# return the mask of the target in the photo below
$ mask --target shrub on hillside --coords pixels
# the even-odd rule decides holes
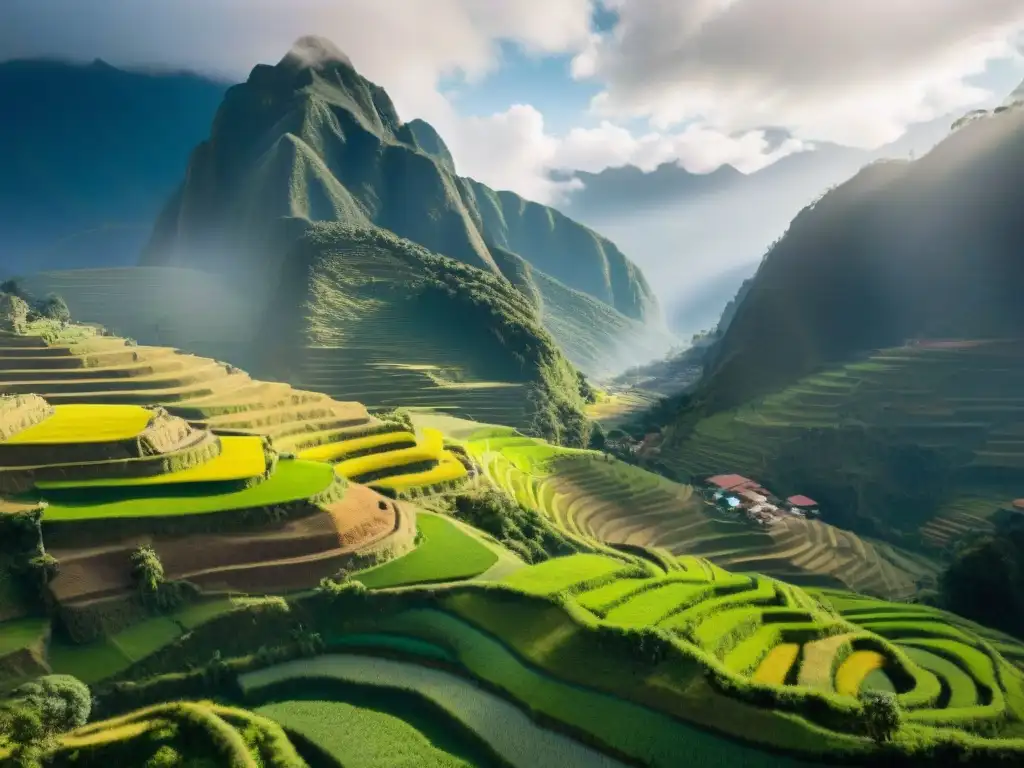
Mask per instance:
[[[10,293],[0,293],[0,331],[23,334],[27,329],[29,306],[22,298]]]
[[[884,691],[866,691],[861,698],[864,715],[864,724],[866,732],[878,744],[889,742],[899,729],[902,722],[902,714],[895,694]]]
[[[155,550],[148,546],[140,546],[131,554],[132,574],[141,592],[145,595],[155,594],[164,580],[164,570],[162,564]]]
[[[464,491],[451,499],[451,515],[490,534],[529,563],[541,562],[552,557],[576,553],[582,548],[551,525],[544,517],[534,510],[526,508],[494,488]]]
[[[0,703],[0,736],[6,737],[12,747],[13,764],[25,766],[40,765],[39,758],[49,743],[59,734],[82,726],[87,722],[92,708],[92,698],[89,688],[76,678],[69,675],[47,675],[25,684],[14,690],[7,701]]]
[[[71,313],[66,303],[61,296],[54,294],[50,294],[38,304],[37,311],[40,316],[63,323],[67,323],[71,321]]]

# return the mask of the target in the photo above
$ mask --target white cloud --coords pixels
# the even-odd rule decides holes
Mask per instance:
[[[472,83],[499,66],[500,42],[511,41],[533,56],[581,51],[589,39],[594,0],[213,0],[0,0],[0,59],[46,55],[88,60],[100,57],[115,65],[169,65],[243,80],[255,63],[276,63],[298,38],[312,33],[329,39],[348,55],[361,74],[386,88],[403,119],[418,117],[431,121],[451,148],[461,172],[538,199],[550,200],[561,186],[547,180],[545,163],[553,157],[558,142],[544,133],[542,117],[534,108],[518,105],[488,118],[463,118],[438,89],[443,76],[460,75]]]
[[[1015,55],[1013,39],[1024,27],[1024,3],[1015,0],[661,0],[604,0],[605,5],[619,14],[619,23],[608,35],[593,37],[573,63],[574,76],[597,78],[606,88],[593,105],[598,114],[647,118],[660,130],[693,119],[731,134],[770,125],[790,129],[798,138],[872,147],[897,139],[909,124],[927,121],[982,100],[991,94],[965,83],[964,78],[983,71],[988,60]]]
[[[460,172],[498,189],[510,189],[530,199],[542,202],[552,202],[571,189],[579,186],[579,182],[556,182],[549,178],[548,171],[557,165],[561,142],[545,131],[543,116],[537,109],[529,105],[516,104],[506,111],[484,118],[474,117],[452,120],[446,141],[452,149]]]
[[[987,59],[1008,53],[1010,32],[1024,30],[1024,2],[1015,0],[602,0],[621,20],[609,34],[595,35],[590,26],[595,0],[148,0],[0,0],[0,58],[47,55],[105,59],[117,65],[165,65],[244,78],[256,62],[277,62],[297,38],[312,33],[332,39],[364,75],[386,88],[403,118],[421,117],[433,123],[450,147],[461,173],[541,201],[554,201],[567,187],[548,178],[551,168],[591,170],[632,163],[646,170],[674,160],[693,172],[706,172],[728,162],[748,173],[806,146],[808,141],[828,139],[851,144],[878,144],[897,138],[909,122],[924,121],[976,100],[984,94],[964,84],[963,75],[979,71]],[[605,87],[593,108],[607,119],[556,138],[546,130],[542,115],[532,106],[519,104],[487,117],[465,117],[439,89],[440,80],[452,74],[476,82],[500,65],[500,42],[511,41],[532,55],[570,54],[573,77],[591,77]],[[764,126],[789,128],[797,137],[775,148],[765,139]],[[648,118],[649,130],[627,130],[618,119]]]
[[[801,141],[789,139],[772,149],[764,131],[756,130],[733,136],[699,125],[691,125],[677,133],[651,132],[638,137],[626,129],[604,120],[598,128],[573,128],[560,144],[554,163],[559,168],[597,172],[610,166],[635,165],[647,173],[667,162],[677,162],[693,173],[707,173],[726,163],[730,164],[745,172],[754,172],[785,156],[806,148]]]

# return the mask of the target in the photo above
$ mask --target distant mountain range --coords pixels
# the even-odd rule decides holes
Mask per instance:
[[[6,106],[0,125],[0,146],[4,147],[4,166],[0,175],[0,258],[5,272],[16,274],[35,269],[134,263],[147,239],[153,220],[185,170],[190,150],[203,137],[227,86],[196,75],[125,72],[98,61],[85,66],[53,61],[11,61],[0,63],[0,102]]]
[[[950,135],[932,151],[916,161],[880,161],[869,166],[801,212],[767,256],[722,343],[706,386],[714,401],[725,408],[790,381],[826,362],[844,361],[857,352],[899,343],[913,336],[995,337],[1024,335],[1024,305],[1018,299],[1024,280],[1024,222],[1015,191],[1024,183],[1024,109],[1017,108],[975,119]]]
[[[833,186],[849,178],[863,166],[882,157],[906,158],[926,151],[948,134],[954,116],[912,127],[902,139],[872,152],[831,144],[820,144],[813,150],[790,155],[757,172],[745,175],[728,164],[709,174],[694,174],[671,162],[647,174],[632,166],[607,169],[597,174],[577,173],[562,174],[580,179],[584,185],[560,204],[561,210],[613,239],[632,255],[658,289],[673,331],[685,336],[712,326],[744,277],[749,277],[769,245],[776,240],[799,210]]]

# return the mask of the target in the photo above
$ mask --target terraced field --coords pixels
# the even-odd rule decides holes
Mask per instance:
[[[927,560],[817,521],[793,516],[766,528],[719,511],[704,502],[689,486],[678,484],[596,452],[561,449],[506,429],[481,430],[466,441],[467,450],[479,462],[485,475],[528,507],[538,509],[563,528],[576,535],[603,542],[662,548],[676,555],[698,554],[735,571],[764,573],[799,584],[840,586],[893,599],[915,594],[920,581],[937,573],[937,566]]]
[[[796,685],[800,690],[817,690],[828,697],[851,698],[866,690],[895,690],[911,724],[974,728],[980,721],[1018,723],[1005,726],[1008,734],[1023,736],[1024,692],[1020,657],[1024,644],[938,610],[923,606],[894,604],[843,592],[801,589],[763,576],[747,576],[720,571],[702,557],[683,556],[667,571],[646,563],[642,569],[618,560],[602,564],[597,556],[574,556],[562,561],[553,561],[518,571],[505,580],[510,587],[535,595],[562,595],[601,623],[634,628],[657,627],[696,646],[732,674],[768,685]]]
[[[966,531],[991,530],[990,517],[1022,494],[1024,479],[1024,345],[1021,341],[967,341],[929,343],[880,351],[868,359],[811,375],[782,391],[737,410],[705,418],[688,434],[667,432],[658,458],[684,477],[736,471],[769,482],[792,475],[792,467],[805,458],[810,472],[836,486],[858,487],[867,479],[885,483],[881,468],[845,449],[843,461],[825,450],[825,436],[875,439],[884,444],[919,446],[946,457],[950,464],[948,479],[952,487],[919,532],[923,543],[942,549]],[[799,453],[813,432],[816,457]]]
[[[422,319],[394,307],[377,306],[371,301],[357,318],[348,319],[343,333],[333,331],[324,344],[309,346],[305,351],[296,381],[303,388],[323,392],[335,398],[363,402],[369,409],[401,407],[440,410],[487,423],[499,423],[525,427],[532,417],[523,383],[490,380],[473,372],[477,365],[471,356],[423,329]]]
[[[41,504],[43,538],[49,553],[61,564],[45,589],[62,612],[88,610],[102,600],[116,606],[136,593],[131,554],[143,544],[156,550],[167,578],[184,579],[202,590],[266,593],[308,589],[343,568],[382,562],[413,549],[416,535],[415,513],[410,507],[386,500],[368,487],[349,486],[335,465],[280,456],[259,436],[215,436],[159,409],[105,405],[48,405],[42,398],[22,396],[6,402],[3,411],[7,426],[17,425],[0,444],[0,489],[14,496],[0,512],[13,515]],[[404,477],[402,459],[390,460],[399,451],[363,457],[385,467],[393,481]],[[426,436],[423,449],[440,468],[446,453],[439,432]],[[55,436],[62,442],[18,441],[20,434]],[[28,446],[50,452],[11,464]],[[5,557],[19,555],[4,548]],[[122,435],[138,433],[126,442]],[[52,464],[32,463],[47,458]]]
[[[257,381],[232,366],[163,347],[130,346],[120,337],[96,335],[91,327],[69,326],[55,340],[29,335],[0,334],[0,395],[35,394],[55,405],[63,405],[59,422],[51,419],[9,438],[7,442],[42,444],[66,435],[73,441],[77,424],[89,422],[93,441],[130,437],[140,431],[152,414],[139,406],[160,406],[198,430],[207,430],[228,437],[229,453],[216,464],[193,469],[185,461],[174,481],[180,483],[245,478],[244,465],[255,466],[256,456],[238,457],[246,442],[235,442],[235,436],[251,435],[270,438],[276,449],[326,461],[346,461],[367,453],[394,449],[394,461],[376,455],[372,483],[397,491],[412,492],[451,485],[465,476],[466,470],[451,453],[440,449],[411,462],[399,452],[415,446],[401,427],[373,418],[362,403],[337,401],[323,394],[295,389],[284,383]],[[109,417],[102,425],[90,420],[90,409],[106,405]],[[60,474],[45,470],[39,479],[60,483]],[[394,433],[393,445],[388,448],[388,433]],[[133,484],[147,484],[137,478]]]
[[[658,393],[647,391],[641,388],[632,388],[602,393],[597,402],[587,406],[587,413],[588,417],[600,423],[606,430],[611,429],[629,420],[630,417],[653,406],[662,397]]]
[[[269,768],[295,768],[306,764],[279,724],[270,719],[245,710],[204,702],[183,701],[144,708],[122,716],[89,724],[62,736],[44,749],[43,758],[50,764],[71,760],[77,764],[96,765],[124,764],[126,756],[135,765],[177,765],[205,763],[211,753],[222,757],[225,765],[248,766],[260,765]],[[10,751],[0,746],[0,763],[10,756]]]

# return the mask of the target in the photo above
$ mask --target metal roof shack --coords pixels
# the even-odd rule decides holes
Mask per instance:
[[[819,507],[818,502],[804,495],[795,495],[788,498],[787,501],[790,505],[803,509],[809,509]]]
[[[759,488],[758,484],[753,480],[737,474],[725,474],[721,475],[716,475],[708,478],[707,482],[724,490],[745,490],[749,489],[753,490]]]

